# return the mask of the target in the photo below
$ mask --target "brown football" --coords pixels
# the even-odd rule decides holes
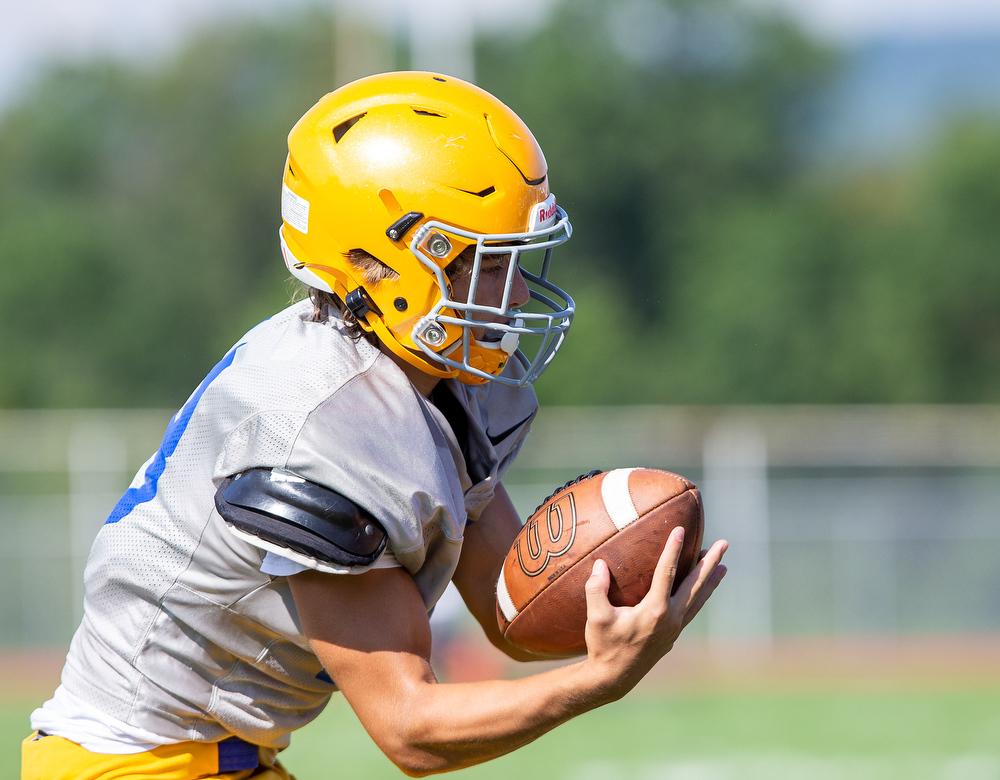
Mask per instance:
[[[615,606],[635,606],[649,590],[654,568],[673,527],[684,526],[685,538],[675,584],[675,590],[697,560],[703,537],[703,508],[699,492],[692,482],[677,474],[649,468],[630,468],[591,473],[572,481],[548,498],[530,517],[508,552],[497,585],[497,620],[504,637],[513,644],[536,653],[565,656],[585,653],[586,598],[584,586],[598,557],[607,563],[611,572],[610,601]]]

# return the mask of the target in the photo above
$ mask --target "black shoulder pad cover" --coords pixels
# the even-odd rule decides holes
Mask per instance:
[[[290,474],[257,467],[226,479],[215,493],[215,505],[221,516],[234,527],[270,543],[310,557],[322,562],[344,566],[367,566],[376,561],[386,547],[387,538],[384,529],[368,512],[337,492]]]

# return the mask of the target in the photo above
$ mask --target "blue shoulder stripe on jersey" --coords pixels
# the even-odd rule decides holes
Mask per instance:
[[[198,403],[212,381],[226,368],[232,364],[237,350],[244,344],[240,343],[233,347],[205,378],[183,407],[173,417],[167,428],[160,446],[145,472],[143,484],[138,487],[128,489],[119,500],[107,519],[105,524],[117,522],[129,514],[138,505],[152,500],[156,496],[158,481],[166,467],[166,459],[172,455],[187,427]]]

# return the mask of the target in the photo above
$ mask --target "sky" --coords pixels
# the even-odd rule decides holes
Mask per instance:
[[[553,0],[29,0],[0,0],[0,107],[12,101],[44,64],[52,60],[73,62],[94,57],[107,56],[154,63],[175,50],[186,34],[200,26],[230,17],[274,17],[303,5],[335,5],[346,13],[397,23],[400,16],[408,18],[417,50],[434,51],[441,36],[455,37],[477,25],[488,29],[496,26],[508,28],[531,27],[540,23]],[[446,57],[435,68],[455,72],[455,65]]]
[[[1000,3],[995,0],[746,0],[757,4],[783,8],[802,21],[810,29],[822,37],[850,44],[856,44],[872,38],[887,37],[928,37],[978,35],[989,32],[1000,34]]]
[[[334,3],[347,12],[381,19],[407,17],[414,51],[425,57],[423,65],[465,76],[462,47],[453,47],[453,59],[434,60],[441,57],[438,36],[451,36],[456,40],[473,27],[531,28],[543,21],[554,0],[30,0],[0,0],[0,107],[9,102],[25,89],[43,64],[53,59],[74,61],[100,55],[150,62],[170,54],[190,30],[223,17],[255,15],[267,17],[307,3]],[[877,37],[979,34],[992,31],[1000,37],[1000,0],[743,0],[752,3],[780,8],[800,19],[807,28],[824,38],[852,45]],[[651,0],[620,0],[641,3]]]

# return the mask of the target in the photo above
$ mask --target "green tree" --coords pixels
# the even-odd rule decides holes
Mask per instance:
[[[284,157],[284,138],[294,121],[331,86],[332,56],[329,18],[311,15],[279,27],[249,27],[208,34],[193,43],[171,67],[152,73],[106,62],[55,71],[4,120],[0,132],[0,250],[4,271],[0,279],[0,406],[59,406],[178,405],[241,332],[280,307],[289,295],[277,247],[279,184]]]
[[[576,0],[561,5],[546,28],[527,36],[482,39],[478,51],[479,82],[522,115],[546,151],[553,190],[574,220],[576,235],[555,255],[553,276],[577,298],[579,312],[563,352],[536,387],[548,403],[991,402],[1000,401],[1000,234],[1000,122],[982,118],[957,124],[920,158],[876,169],[815,170],[799,150],[818,118],[815,101],[839,60],[788,23],[728,0]],[[104,62],[54,71],[0,126],[0,406],[177,406],[240,334],[287,302],[290,291],[277,247],[278,188],[288,129],[332,84],[331,19],[312,11],[282,24],[213,31],[192,42],[173,64],[154,72]]]
[[[796,241],[801,229],[781,216],[756,225],[748,213],[760,207],[766,213],[793,205],[795,182],[804,174],[800,139],[809,126],[811,101],[834,70],[835,58],[785,21],[724,0],[693,2],[660,0],[586,1],[563,4],[549,26],[530,39],[484,42],[479,60],[483,86],[511,102],[535,132],[547,154],[553,189],[576,223],[574,239],[560,255],[564,283],[580,297],[579,313],[564,353],[538,385],[544,399],[557,402],[699,402],[733,400],[747,393],[747,373],[757,374],[757,361],[744,350],[746,320],[760,329],[753,308],[772,304],[755,280],[755,262],[769,257],[746,256],[744,243],[757,240],[761,254],[768,255],[767,244]],[[735,275],[746,300],[732,302],[716,284],[715,274]],[[753,381],[755,397],[767,397],[767,381]],[[739,325],[731,337],[722,332],[737,320]],[[753,237],[739,233],[743,226],[753,228]],[[708,349],[713,355],[691,355]]]

